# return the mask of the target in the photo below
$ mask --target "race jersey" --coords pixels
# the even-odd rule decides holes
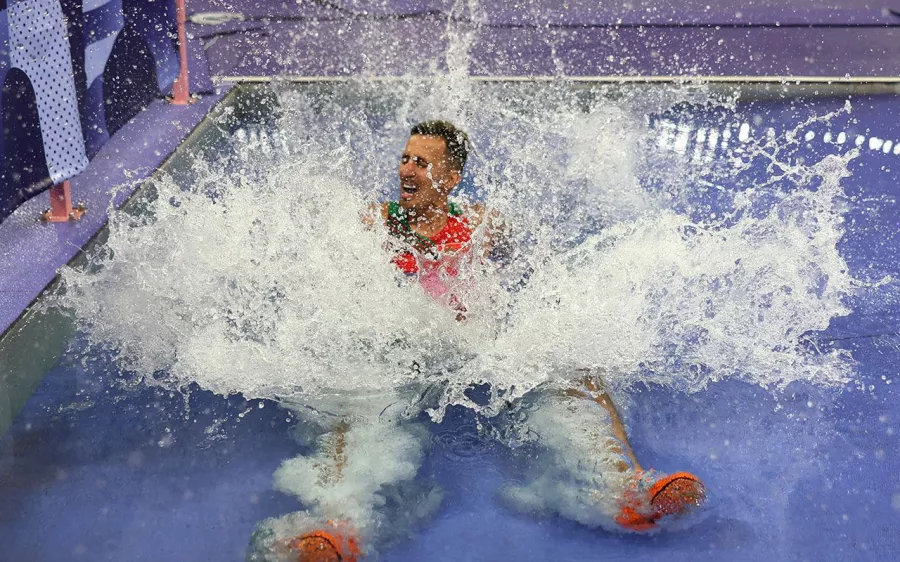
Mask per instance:
[[[429,238],[414,232],[410,226],[406,211],[396,202],[390,202],[388,206],[388,215],[387,224],[390,234],[404,242],[406,247],[399,251],[392,261],[400,270],[410,276],[417,276],[420,283],[431,296],[440,301],[447,299],[447,305],[456,310],[464,312],[465,308],[456,296],[451,293],[451,287],[459,274],[461,264],[471,246],[472,229],[467,218],[463,217],[458,207],[450,202],[447,222],[441,231]]]

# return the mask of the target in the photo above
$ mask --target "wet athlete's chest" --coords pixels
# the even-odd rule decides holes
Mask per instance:
[[[439,252],[452,252],[457,251],[471,240],[471,231],[467,219],[450,215],[442,229],[428,237],[433,243],[437,245]]]
[[[408,274],[418,274],[421,267],[431,269],[442,264],[451,266],[449,272],[452,276],[457,268],[451,265],[455,255],[467,249],[472,237],[472,230],[466,218],[454,213],[448,216],[446,222],[440,229],[429,236],[423,234],[427,230],[417,231],[413,230],[402,214],[390,213],[388,223],[389,232],[395,237],[409,244],[398,252],[393,261],[401,270]]]

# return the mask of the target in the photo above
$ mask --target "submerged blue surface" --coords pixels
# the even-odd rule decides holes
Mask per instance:
[[[556,517],[536,517],[515,512],[498,499],[498,487],[521,476],[517,455],[490,439],[479,438],[473,414],[458,408],[432,428],[433,447],[419,475],[443,486],[446,498],[436,516],[411,531],[411,537],[381,552],[384,560],[458,561],[627,559],[632,560],[876,560],[893,558],[900,545],[900,456],[896,433],[900,428],[900,403],[896,391],[900,361],[900,309],[897,280],[851,297],[852,315],[834,320],[827,332],[812,335],[819,344],[851,350],[856,381],[843,389],[826,389],[795,383],[783,391],[770,391],[739,381],[724,381],[690,396],[657,386],[638,387],[624,400],[633,444],[643,464],[665,470],[690,470],[704,478],[711,500],[696,525],[688,529],[645,536],[618,534],[590,529]],[[300,508],[295,499],[273,491],[270,478],[281,461],[301,451],[289,433],[294,423],[289,412],[269,402],[219,397],[198,389],[184,396],[144,387],[127,390],[116,387],[114,370],[100,377],[64,356],[42,383],[0,445],[0,560],[241,560],[256,522]],[[840,250],[856,278],[872,282],[890,274],[900,279],[900,155],[868,147],[871,136],[886,139],[900,130],[900,98],[887,96],[855,99],[853,113],[835,117],[828,126],[812,125],[819,140],[826,129],[867,137],[844,185],[851,200]],[[760,119],[758,127],[792,128],[812,113],[820,115],[843,105],[843,99],[820,99],[812,103],[795,100],[758,102],[739,106],[736,115],[697,110],[666,117],[708,125]],[[800,142],[794,156],[814,157],[847,148],[820,142]],[[715,193],[696,193],[697,200],[715,211]]]

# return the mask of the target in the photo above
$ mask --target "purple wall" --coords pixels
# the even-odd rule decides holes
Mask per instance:
[[[550,76],[561,71],[568,76],[792,76],[867,77],[900,76],[900,0],[885,0],[885,4],[851,0],[791,3],[681,0],[663,5],[653,2],[630,2],[627,9],[601,6],[594,0],[572,0],[564,4],[549,0],[511,2],[483,0],[479,12],[453,11],[454,2],[447,0],[343,1],[286,3],[274,0],[194,0],[188,6],[195,20],[209,20],[210,11],[226,20],[216,25],[193,25],[192,31],[203,39],[212,72],[220,78],[282,74],[306,76],[409,75],[443,70],[449,32],[471,32],[469,72],[478,75]]]

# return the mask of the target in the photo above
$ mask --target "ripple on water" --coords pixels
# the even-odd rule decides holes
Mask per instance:
[[[480,435],[476,426],[463,425],[435,432],[432,439],[434,444],[438,447],[441,456],[454,463],[475,463],[489,451],[490,447],[489,438]]]

